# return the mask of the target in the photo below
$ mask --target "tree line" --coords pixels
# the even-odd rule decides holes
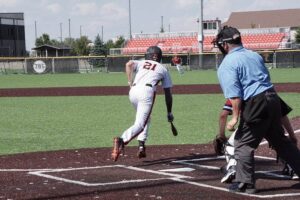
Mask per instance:
[[[115,41],[111,40],[111,39],[104,43],[98,33],[94,41],[92,41],[86,36],[80,36],[82,37],[76,39],[72,38],[65,38],[64,41],[59,41],[55,39],[51,39],[49,35],[45,33],[35,40],[35,46],[38,47],[44,45],[49,45],[57,47],[67,47],[71,48],[70,54],[74,56],[78,56],[99,55],[106,55],[109,53],[109,49],[112,48],[122,48],[125,42],[125,38],[123,36],[119,36],[117,40]]]

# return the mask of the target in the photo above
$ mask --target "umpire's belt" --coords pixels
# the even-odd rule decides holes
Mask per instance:
[[[248,102],[254,99],[260,98],[260,97],[273,95],[277,94],[273,87],[271,88],[270,88],[266,90],[263,92],[262,92],[259,94],[249,98],[250,99],[248,99],[243,102]]]
[[[152,84],[146,83],[145,86],[152,87],[153,87]],[[136,86],[136,83],[135,83],[131,86]]]

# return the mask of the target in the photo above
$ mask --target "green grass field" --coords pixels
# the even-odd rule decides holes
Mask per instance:
[[[43,87],[63,87],[86,86],[118,86],[127,85],[127,81],[125,73],[91,73],[89,74],[56,74],[34,75],[15,74],[7,75],[0,75],[0,88],[20,88]],[[215,70],[200,70],[188,71],[182,76],[179,75],[177,71],[172,70],[171,74],[174,84],[217,84],[218,82],[217,75]],[[300,72],[300,68],[290,68],[288,69],[274,69],[270,70],[271,78],[274,83],[285,82],[299,82]]]
[[[80,148],[107,147],[112,146],[112,137],[119,135],[133,123],[135,113],[133,108],[130,104],[127,96],[90,96],[88,97],[34,97],[0,98],[1,109],[0,116],[0,154],[9,154],[25,152],[43,151]],[[174,95],[173,111],[175,118],[175,124],[179,132],[177,137],[172,136],[170,125],[167,121],[165,104],[163,95],[158,96],[153,112],[148,145],[179,144],[188,144],[207,143],[213,139],[218,129],[218,116],[224,102],[224,98],[222,94],[212,95]],[[0,84],[3,89],[10,86],[17,87],[34,87],[38,82],[40,87],[73,86],[89,86],[94,84],[107,85],[111,80],[114,84],[108,85],[123,85],[127,82],[124,73],[115,73],[111,74],[82,74],[42,75],[18,75],[0,76]],[[215,71],[191,71],[180,77],[176,72],[172,72],[173,84],[216,83]],[[294,109],[289,117],[300,116],[300,94],[281,93],[281,97]],[[295,74],[300,71],[295,69],[279,70],[271,70],[278,82],[296,82]],[[286,81],[288,76],[292,76],[291,81]],[[134,140],[130,145],[137,145]],[[101,78],[104,82],[97,80]]]

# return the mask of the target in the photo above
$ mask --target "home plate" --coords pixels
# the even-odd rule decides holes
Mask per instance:
[[[192,168],[171,168],[173,169],[168,169],[160,170],[158,171],[165,172],[190,172],[196,170]]]

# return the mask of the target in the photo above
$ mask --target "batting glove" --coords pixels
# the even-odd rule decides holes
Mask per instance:
[[[168,122],[172,122],[174,119],[174,117],[172,113],[168,113],[167,117],[168,121]]]

